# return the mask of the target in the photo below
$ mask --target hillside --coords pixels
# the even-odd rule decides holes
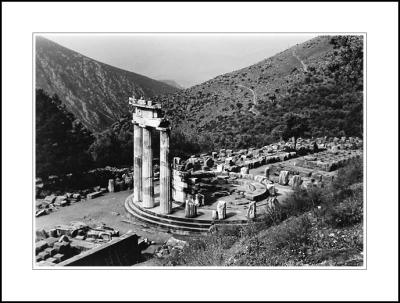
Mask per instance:
[[[262,220],[257,223],[253,222],[239,228],[233,228],[223,224],[215,228],[213,232],[200,237],[187,237],[188,243],[181,253],[168,255],[155,260],[155,265],[174,266],[362,266],[364,261],[363,214],[363,163],[360,159],[338,170],[338,179],[323,188],[315,188],[307,190],[297,189],[290,194],[283,205],[271,212],[262,213]]]
[[[169,85],[176,88],[180,89],[184,89],[184,87],[183,87],[175,81],[173,80],[158,80]]]
[[[174,132],[185,136],[189,141],[203,144],[205,149],[228,148],[244,148],[248,146],[261,146],[272,142],[281,136],[285,121],[284,116],[289,112],[299,115],[308,120],[309,136],[362,136],[363,82],[363,53],[361,36],[321,36],[292,47],[267,59],[240,70],[225,74],[172,95],[165,96],[159,99],[167,109],[166,113],[173,122]]]
[[[176,92],[178,89],[162,82],[131,72],[116,68],[89,58],[42,37],[36,37],[36,88],[40,88],[51,94],[57,94],[65,105],[67,110],[74,114],[90,131],[101,131],[119,119],[120,116],[128,113],[128,99],[134,92],[149,97]]]
[[[90,168],[92,164],[91,158],[88,150],[94,139],[91,133],[80,123],[75,119],[74,115],[67,111],[61,101],[57,96],[50,97],[42,89],[36,89],[36,117],[35,121],[36,133],[35,145],[36,155],[36,177],[45,178],[51,175],[62,175],[72,173],[76,175]]]

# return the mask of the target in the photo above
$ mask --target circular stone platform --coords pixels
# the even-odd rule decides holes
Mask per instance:
[[[159,188],[158,184],[154,184],[155,196],[155,207],[148,209],[144,208],[141,202],[133,203],[133,194],[128,197],[125,202],[125,208],[129,217],[135,218],[154,226],[160,227],[164,230],[179,234],[202,233],[207,233],[212,225],[245,225],[251,222],[256,222],[260,220],[263,213],[267,206],[268,191],[265,185],[253,180],[239,179],[229,181],[221,191],[214,192],[215,197],[206,201],[206,205],[199,207],[197,211],[198,215],[194,218],[185,218],[185,203],[173,201],[171,214],[166,215],[161,213],[159,199]],[[226,218],[223,220],[212,220],[212,211],[216,210],[218,201],[226,201]],[[248,205],[251,201],[247,198],[258,200],[256,203],[257,211],[257,217],[252,220],[248,220],[247,215]],[[282,199],[290,189],[286,187],[283,190],[278,187],[278,200]],[[218,193],[225,191],[229,192],[229,195],[219,197]]]

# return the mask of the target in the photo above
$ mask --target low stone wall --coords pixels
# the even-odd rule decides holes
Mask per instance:
[[[172,199],[175,201],[185,203],[188,194],[190,194],[195,185],[194,179],[205,177],[209,177],[224,176],[236,179],[231,181],[237,184],[242,184],[245,182],[253,183],[257,190],[254,191],[254,193],[248,193],[246,198],[253,201],[258,201],[267,196],[267,191],[265,186],[268,182],[268,178],[261,176],[255,176],[252,174],[237,173],[233,172],[221,171],[198,171],[193,173],[189,172],[181,171],[173,169],[172,188]]]
[[[136,234],[128,233],[101,246],[82,253],[58,264],[58,266],[129,266],[137,263],[140,253],[138,245],[138,237]]]
[[[316,169],[329,172],[337,169],[344,166],[352,160],[356,158],[362,158],[362,150],[334,150],[332,151],[327,151],[316,154],[313,156],[307,156],[296,159],[296,165],[306,168],[312,169]]]

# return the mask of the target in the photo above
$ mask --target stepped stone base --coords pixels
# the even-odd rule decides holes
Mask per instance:
[[[125,207],[128,217],[139,220],[152,226],[171,233],[184,235],[195,234],[205,234],[209,232],[212,226],[225,226],[236,227],[249,224],[249,222],[245,216],[246,213],[234,215],[230,214],[230,217],[223,220],[213,220],[212,215],[212,209],[207,209],[199,208],[199,216],[195,218],[186,218],[184,214],[185,213],[184,204],[174,202],[172,213],[168,215],[162,214],[159,211],[158,206],[152,209],[147,209],[142,206],[140,202],[133,202],[133,194],[125,200]],[[253,222],[258,221],[255,218]]]

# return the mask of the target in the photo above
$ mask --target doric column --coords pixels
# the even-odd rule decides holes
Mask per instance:
[[[134,147],[134,202],[137,202],[142,201],[142,164],[143,144],[143,139],[142,132],[143,134],[142,128],[138,124],[134,124],[134,143],[133,141]]]
[[[148,208],[154,208],[154,196],[153,173],[153,157],[151,132],[151,128],[143,127],[143,163],[142,168],[143,186],[142,184],[143,190],[142,189],[143,195],[143,207]]]
[[[171,213],[172,206],[171,199],[171,173],[169,159],[169,129],[160,129],[160,189],[160,210],[162,214],[167,214]]]

